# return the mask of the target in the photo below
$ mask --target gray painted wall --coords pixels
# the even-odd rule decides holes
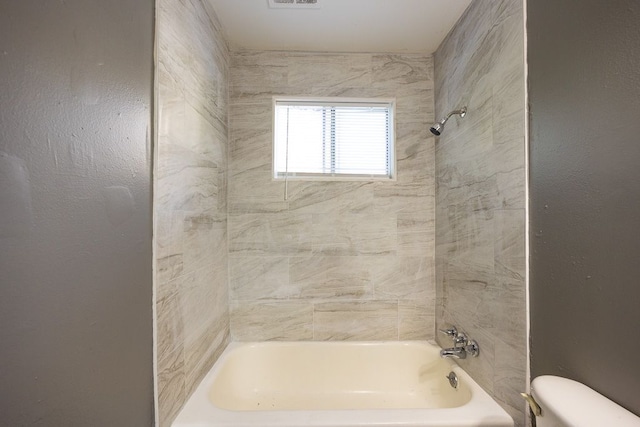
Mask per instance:
[[[637,361],[640,350],[640,310],[638,304],[640,300],[640,180],[638,176],[640,155],[640,4],[635,0],[600,1],[536,0],[528,4],[531,119],[531,343],[532,375],[556,374],[583,382],[640,415],[640,366]]]
[[[153,0],[74,0],[41,2],[13,0],[0,2],[0,385],[0,425],[95,426],[149,426],[153,421],[151,226],[151,124],[153,29]]]

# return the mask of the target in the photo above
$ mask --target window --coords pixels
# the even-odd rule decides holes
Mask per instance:
[[[395,166],[394,151],[394,100],[351,100],[321,99],[317,100],[303,99],[274,99],[274,178],[331,179],[393,179]]]

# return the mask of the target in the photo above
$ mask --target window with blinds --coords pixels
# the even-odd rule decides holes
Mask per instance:
[[[296,100],[274,99],[274,178],[329,179],[393,179],[395,166],[394,151],[394,100],[386,100]]]

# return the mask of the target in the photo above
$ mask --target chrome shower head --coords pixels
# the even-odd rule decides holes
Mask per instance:
[[[443,120],[443,121],[433,125],[430,129],[430,130],[434,135],[439,136],[441,135],[441,133],[444,128],[444,124],[446,121],[447,120]]]
[[[460,117],[465,117],[467,110],[466,106],[458,110],[455,110],[451,112],[443,119],[439,122],[433,125],[430,130],[435,136],[440,136],[444,128],[445,124],[452,115],[460,115]]]

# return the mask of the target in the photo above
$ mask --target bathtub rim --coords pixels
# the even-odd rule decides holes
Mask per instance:
[[[463,406],[451,408],[413,409],[373,409],[299,410],[237,411],[217,407],[209,400],[209,391],[217,373],[231,353],[242,347],[249,346],[306,345],[355,345],[359,346],[378,345],[427,345],[435,350],[441,349],[436,343],[429,341],[255,341],[247,342],[235,341],[229,343],[218,359],[188,399],[172,424],[173,427],[295,427],[308,426],[312,427],[357,426],[432,427],[471,427],[476,426],[513,427],[513,420],[501,406],[493,399],[458,365],[449,359],[451,369],[460,379],[466,383],[471,395],[470,401]],[[429,421],[425,423],[425,411],[429,412]]]

